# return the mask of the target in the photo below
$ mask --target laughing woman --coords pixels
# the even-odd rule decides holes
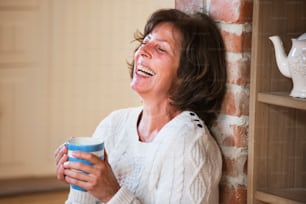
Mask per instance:
[[[121,204],[137,203],[150,204],[199,204],[217,204],[219,200],[219,185],[222,161],[219,147],[209,131],[220,109],[225,92],[226,74],[225,47],[220,32],[212,20],[205,14],[188,15],[176,9],[157,10],[148,20],[143,33],[136,33],[135,38],[140,43],[134,54],[134,58],[130,66],[131,81],[130,86],[142,98],[142,106],[114,111],[100,123],[93,135],[105,144],[105,159],[101,160],[93,154],[81,152],[77,152],[72,156],[90,161],[93,165],[89,166],[85,164],[67,161],[67,148],[62,144],[55,152],[55,159],[58,179],[85,188],[87,192],[71,189],[66,204],[84,203],[89,204],[98,203]],[[75,170],[87,172],[83,174]]]

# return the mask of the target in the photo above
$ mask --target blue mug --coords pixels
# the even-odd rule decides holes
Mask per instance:
[[[88,137],[75,137],[70,139],[66,142],[66,146],[68,150],[68,161],[75,162],[81,162],[88,165],[93,165],[89,161],[81,159],[76,158],[72,156],[72,152],[75,151],[89,152],[95,154],[103,160],[104,158],[104,143],[96,138]],[[82,191],[86,192],[86,190],[80,187],[75,185],[70,185],[73,189]],[[82,172],[85,173],[87,172]]]

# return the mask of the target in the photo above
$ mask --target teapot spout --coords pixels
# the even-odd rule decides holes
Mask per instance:
[[[286,54],[284,49],[283,44],[279,36],[272,36],[268,38],[272,41],[274,47],[276,59],[277,65],[281,73],[286,77],[291,78],[291,74],[288,65],[288,58]]]

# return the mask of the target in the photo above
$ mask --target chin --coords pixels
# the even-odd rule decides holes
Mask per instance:
[[[140,91],[136,84],[134,83],[132,82],[134,81],[131,81],[130,86],[130,88],[134,91],[139,94],[139,90]]]

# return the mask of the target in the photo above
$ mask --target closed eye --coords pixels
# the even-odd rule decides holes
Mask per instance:
[[[158,51],[162,52],[166,52],[166,49],[163,48],[159,46],[157,49],[158,49]]]

